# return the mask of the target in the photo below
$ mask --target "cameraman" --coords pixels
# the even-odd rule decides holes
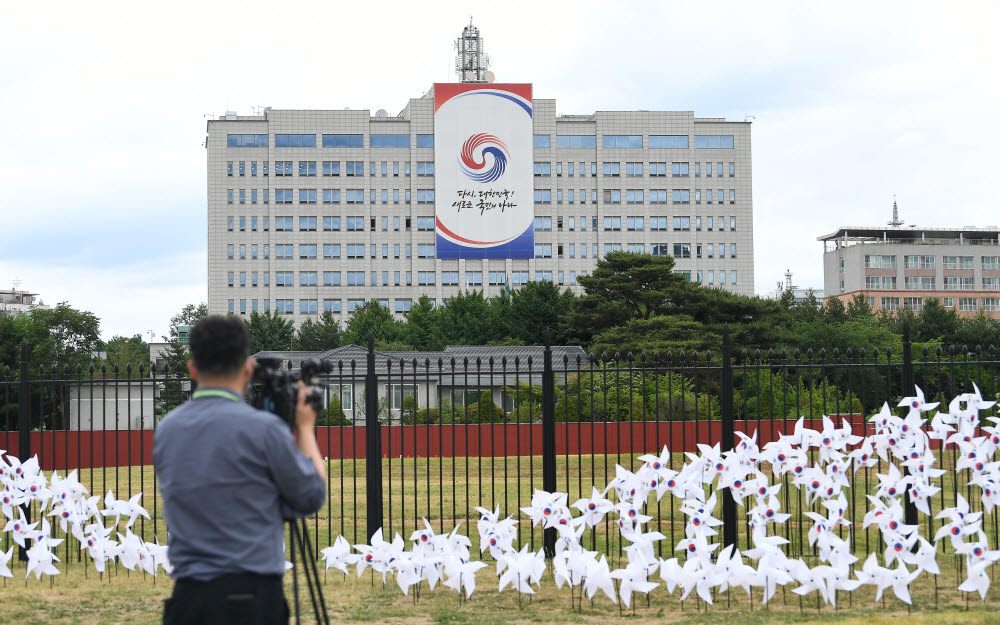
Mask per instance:
[[[326,476],[314,433],[315,411],[305,403],[306,386],[299,387],[295,439],[284,421],[270,413],[258,410],[241,401],[256,364],[249,356],[250,338],[246,324],[238,317],[210,316],[199,321],[191,331],[189,371],[199,385],[191,400],[168,414],[156,428],[153,453],[168,529],[168,557],[174,567],[172,575],[176,581],[171,599],[165,600],[164,624],[288,623],[289,613],[282,586],[285,563],[283,539],[285,514],[309,515],[324,504]]]

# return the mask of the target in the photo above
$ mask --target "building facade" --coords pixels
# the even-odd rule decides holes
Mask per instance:
[[[8,290],[0,290],[0,313],[7,314],[12,316],[25,315],[30,315],[31,311],[38,309],[49,309],[39,298],[37,293],[32,293],[15,287]]]
[[[824,290],[827,298],[836,297],[847,303],[858,294],[864,295],[874,310],[899,311],[903,306],[919,312],[928,298],[936,298],[946,307],[965,317],[974,315],[981,309],[994,318],[1000,318],[1000,229],[994,227],[953,229],[943,228],[928,229],[890,227],[886,228],[842,228],[818,239],[824,243]]]
[[[345,318],[365,301],[375,299],[402,316],[424,293],[440,304],[461,290],[478,289],[491,296],[533,280],[549,280],[580,293],[578,277],[591,272],[598,259],[615,249],[674,257],[677,271],[702,284],[745,294],[754,293],[751,135],[749,122],[732,122],[681,111],[600,111],[587,115],[558,115],[554,99],[532,99],[534,259],[441,259],[435,247],[435,203],[434,92],[411,100],[395,118],[365,110],[264,110],[260,115],[242,116],[230,113],[207,123],[208,312],[248,315],[273,309],[299,322],[328,310]]]

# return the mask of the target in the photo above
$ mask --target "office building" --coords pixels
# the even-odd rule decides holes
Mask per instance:
[[[615,249],[674,257],[677,271],[702,284],[745,294],[754,293],[751,135],[749,122],[697,117],[690,111],[598,111],[584,115],[559,114],[555,99],[534,98],[531,84],[497,84],[486,68],[481,43],[475,27],[468,26],[461,40],[477,39],[477,45],[463,47],[458,63],[460,83],[435,85],[424,96],[411,99],[396,116],[365,110],[262,110],[252,116],[229,113],[207,123],[208,311],[243,315],[275,309],[299,322],[328,310],[345,318],[365,301],[375,299],[402,316],[424,293],[439,304],[462,290],[479,289],[489,297],[532,280],[549,280],[580,293],[578,278],[592,271],[598,259]]]

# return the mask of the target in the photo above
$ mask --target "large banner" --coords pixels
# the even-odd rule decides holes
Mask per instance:
[[[533,258],[534,253],[533,228],[533,161],[532,86],[528,84],[434,84],[435,102],[434,135],[437,259]]]

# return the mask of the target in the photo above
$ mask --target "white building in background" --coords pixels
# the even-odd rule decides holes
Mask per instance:
[[[817,301],[817,306],[822,309],[824,294],[824,290],[797,286],[793,282],[791,269],[785,271],[785,281],[778,281],[775,290],[768,293],[767,299],[780,300],[786,292],[791,291],[793,295],[795,304],[800,304],[808,300],[811,294]]]
[[[300,322],[328,311],[345,317],[365,301],[375,299],[401,316],[425,293],[438,304],[462,290],[482,289],[488,297],[533,280],[549,280],[580,293],[577,277],[591,272],[599,258],[616,249],[674,257],[677,271],[702,284],[745,294],[754,294],[751,123],[699,117],[690,111],[598,111],[583,115],[559,114],[555,99],[533,98],[531,85],[493,84],[477,29],[469,25],[460,40],[463,50],[458,62],[461,84],[437,85],[390,117],[384,110],[264,110],[254,115],[226,114],[207,126],[208,312],[247,315],[274,309]],[[454,208],[455,198],[441,196],[439,188],[454,189],[457,180],[475,187],[458,172],[464,164],[474,168],[490,164],[504,176],[496,182],[533,190],[516,211],[527,210],[527,256],[492,249],[485,258],[453,257],[451,244],[466,238],[439,227]],[[453,125],[489,126],[488,106],[503,105],[502,97],[529,112],[523,138],[510,128],[482,131],[494,144],[453,143]],[[443,90],[465,96],[469,90],[502,98],[470,98],[448,127],[435,127]],[[531,154],[509,147],[528,144]],[[434,153],[451,155],[439,163]],[[472,144],[466,159],[459,151]]]
[[[11,315],[15,315],[30,314],[32,310],[41,309],[48,309],[49,307],[42,302],[37,293],[32,293],[28,291],[19,289],[17,284],[12,289],[0,289],[0,313]]]

